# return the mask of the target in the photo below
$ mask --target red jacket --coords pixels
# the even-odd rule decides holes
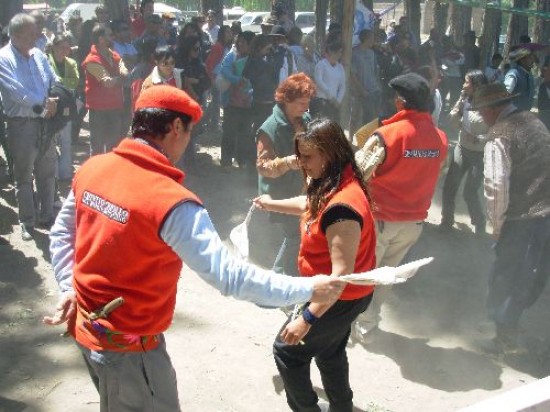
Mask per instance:
[[[420,221],[426,218],[437,182],[441,165],[446,158],[447,152],[447,138],[444,132],[434,126],[430,113],[410,110],[402,110],[392,117],[383,122],[384,125],[375,132],[384,140],[386,156],[384,162],[378,166],[370,182],[369,186],[374,204],[373,213],[376,220],[389,221]]]
[[[81,317],[74,331],[77,342],[93,350],[136,351],[143,350],[138,338],[153,337],[166,330],[172,321],[176,296],[176,287],[182,266],[181,258],[159,237],[162,225],[169,212],[178,204],[185,201],[201,202],[195,195],[182,186],[183,173],[171,165],[165,156],[155,149],[132,139],[126,139],[110,153],[92,157],[78,170],[73,183],[76,205],[76,231],[74,275],[73,281],[79,308],[89,313],[120,296],[126,301],[108,316],[92,325]],[[137,339],[139,345],[133,345]]]
[[[123,92],[122,85],[118,85],[113,87],[106,87],[85,69],[87,64],[92,62],[102,65],[109,74],[110,77],[116,77],[120,76],[120,70],[119,65],[122,58],[115,52],[111,50],[112,60],[112,64],[105,59],[97,50],[95,45],[92,45],[90,52],[82,64],[85,74],[85,82],[86,108],[94,110],[115,110],[122,109],[124,105],[123,100]]]
[[[376,263],[375,254],[376,240],[375,235],[374,222],[368,201],[359,183],[353,174],[352,168],[349,164],[343,172],[340,186],[324,208],[313,222],[308,222],[304,216],[300,224],[301,236],[301,242],[298,260],[298,267],[302,276],[312,276],[318,274],[332,274],[332,264],[326,235],[322,231],[321,225],[322,219],[327,210],[334,205],[343,204],[355,211],[362,218],[363,224],[361,230],[361,235],[354,270],[354,274],[374,269]],[[339,300],[355,300],[371,294],[374,290],[374,286],[367,286],[347,285]]]

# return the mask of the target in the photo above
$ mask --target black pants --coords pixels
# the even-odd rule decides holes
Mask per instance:
[[[240,166],[248,165],[255,165],[255,160],[256,156],[254,138],[251,134],[251,126],[250,109],[232,106],[226,106],[224,109],[224,118],[222,130],[223,130],[221,146],[221,160],[220,162],[222,166],[230,166],[234,157]]]
[[[372,298],[372,294],[363,298],[350,301],[337,301],[312,327],[303,340],[306,344],[300,345],[287,345],[280,338],[280,331],[273,345],[275,361],[284,384],[288,404],[293,412],[319,412],[318,397],[313,388],[310,377],[310,362],[314,358],[321,374],[322,383],[329,400],[331,412],[351,412],[353,408],[353,394],[349,382],[349,367],[346,350],[346,346],[351,330],[351,325],[360,313],[366,310]],[[283,325],[282,332],[289,320]]]

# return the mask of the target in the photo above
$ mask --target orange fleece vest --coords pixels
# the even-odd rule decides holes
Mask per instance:
[[[86,70],[86,65],[92,62],[102,65],[108,73],[110,77],[116,77],[120,76],[120,65],[121,57],[115,52],[111,50],[112,58],[112,64],[103,57],[97,50],[95,45],[92,45],[90,52],[83,62],[82,66],[85,72],[85,84],[86,108],[93,110],[114,110],[123,108],[123,94],[122,85],[118,85],[113,87],[106,87]]]
[[[93,322],[86,322],[81,314],[73,331],[76,339],[80,344],[93,350],[138,351],[153,348],[142,342],[166,330],[172,321],[176,296],[176,287],[183,263],[178,256],[160,237],[162,225],[169,212],[180,203],[187,201],[201,202],[194,194],[181,185],[184,174],[170,164],[167,158],[154,148],[132,139],[124,139],[113,152],[92,157],[77,171],[73,184],[76,203],[76,231],[74,275],[73,283],[77,296],[77,303],[81,311],[92,312],[119,296],[124,297],[125,303],[103,319]]]
[[[374,269],[376,264],[375,253],[376,240],[375,235],[374,222],[368,201],[359,183],[353,174],[351,166],[349,165],[343,170],[342,180],[338,189],[314,221],[306,221],[305,214],[300,223],[301,237],[301,242],[298,260],[298,267],[301,275],[309,277],[318,274],[332,274],[332,264],[326,235],[321,231],[321,223],[323,215],[330,207],[340,204],[346,205],[362,217],[363,223],[359,245],[354,270],[354,274]],[[374,290],[374,286],[367,286],[347,285],[339,300],[355,300],[371,294]]]
[[[384,126],[380,127],[375,133],[383,139],[386,150],[386,157],[383,163],[377,167],[373,177],[369,183],[369,188],[374,203],[373,214],[376,220],[389,221],[420,221],[426,218],[437,182],[441,165],[446,158],[447,152],[447,138],[444,132],[436,128],[429,113],[409,110],[402,110],[392,117],[383,122]]]

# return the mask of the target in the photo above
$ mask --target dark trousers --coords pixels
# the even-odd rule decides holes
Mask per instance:
[[[439,88],[441,95],[443,105],[443,109],[445,109],[445,104],[448,93],[450,95],[449,100],[449,107],[451,108],[457,101],[460,96],[461,91],[464,80],[462,77],[444,77]]]
[[[222,130],[221,155],[221,160],[220,162],[222,166],[230,166],[234,157],[240,166],[249,165],[255,165],[256,154],[255,147],[254,138],[251,134],[251,128],[250,109],[233,106],[228,106],[224,108],[224,118]]]
[[[89,116],[90,137],[91,155],[95,155],[110,152],[122,139],[121,133],[124,116],[123,110],[97,110],[89,109]]]
[[[523,311],[532,306],[542,294],[550,274],[550,216],[521,220],[506,220],[503,225],[500,236],[495,246],[496,259],[489,280],[487,304],[489,315],[496,322],[497,332],[512,331],[516,329]]]
[[[455,204],[456,193],[465,174],[466,178],[463,194],[473,226],[485,226],[486,221],[481,202],[479,190],[483,180],[483,152],[469,150],[457,144],[452,153],[450,165],[444,182],[442,198],[442,223],[450,225],[454,224]]]
[[[280,338],[278,334],[273,346],[275,361],[284,384],[288,404],[293,412],[319,412],[318,397],[313,388],[310,377],[310,362],[314,358],[319,369],[324,389],[329,400],[331,412],[351,412],[353,408],[353,394],[349,382],[349,367],[346,350],[346,346],[351,330],[351,325],[360,313],[366,310],[372,298],[372,294],[363,298],[350,301],[337,301],[312,327],[303,340],[305,344],[293,345],[286,345]],[[290,317],[280,330],[288,324]]]

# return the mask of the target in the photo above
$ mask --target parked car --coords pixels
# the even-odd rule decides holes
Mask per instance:
[[[68,5],[64,11],[60,15],[64,22],[68,22],[70,17],[73,15],[79,15],[83,21],[90,20],[95,17],[95,11],[96,7],[100,5],[100,3],[73,3]]]
[[[246,12],[239,20],[241,24],[242,31],[251,31],[255,33],[261,33],[261,26],[260,26],[262,22],[264,17],[268,16],[271,13],[267,12]]]
[[[224,8],[223,10],[223,14],[224,24],[226,24],[226,22],[230,24],[233,21],[238,20],[247,12],[241,7],[234,7],[230,8]]]
[[[310,32],[315,26],[316,20],[314,12],[301,11],[297,11],[295,14],[295,25],[301,29],[305,33]]]

